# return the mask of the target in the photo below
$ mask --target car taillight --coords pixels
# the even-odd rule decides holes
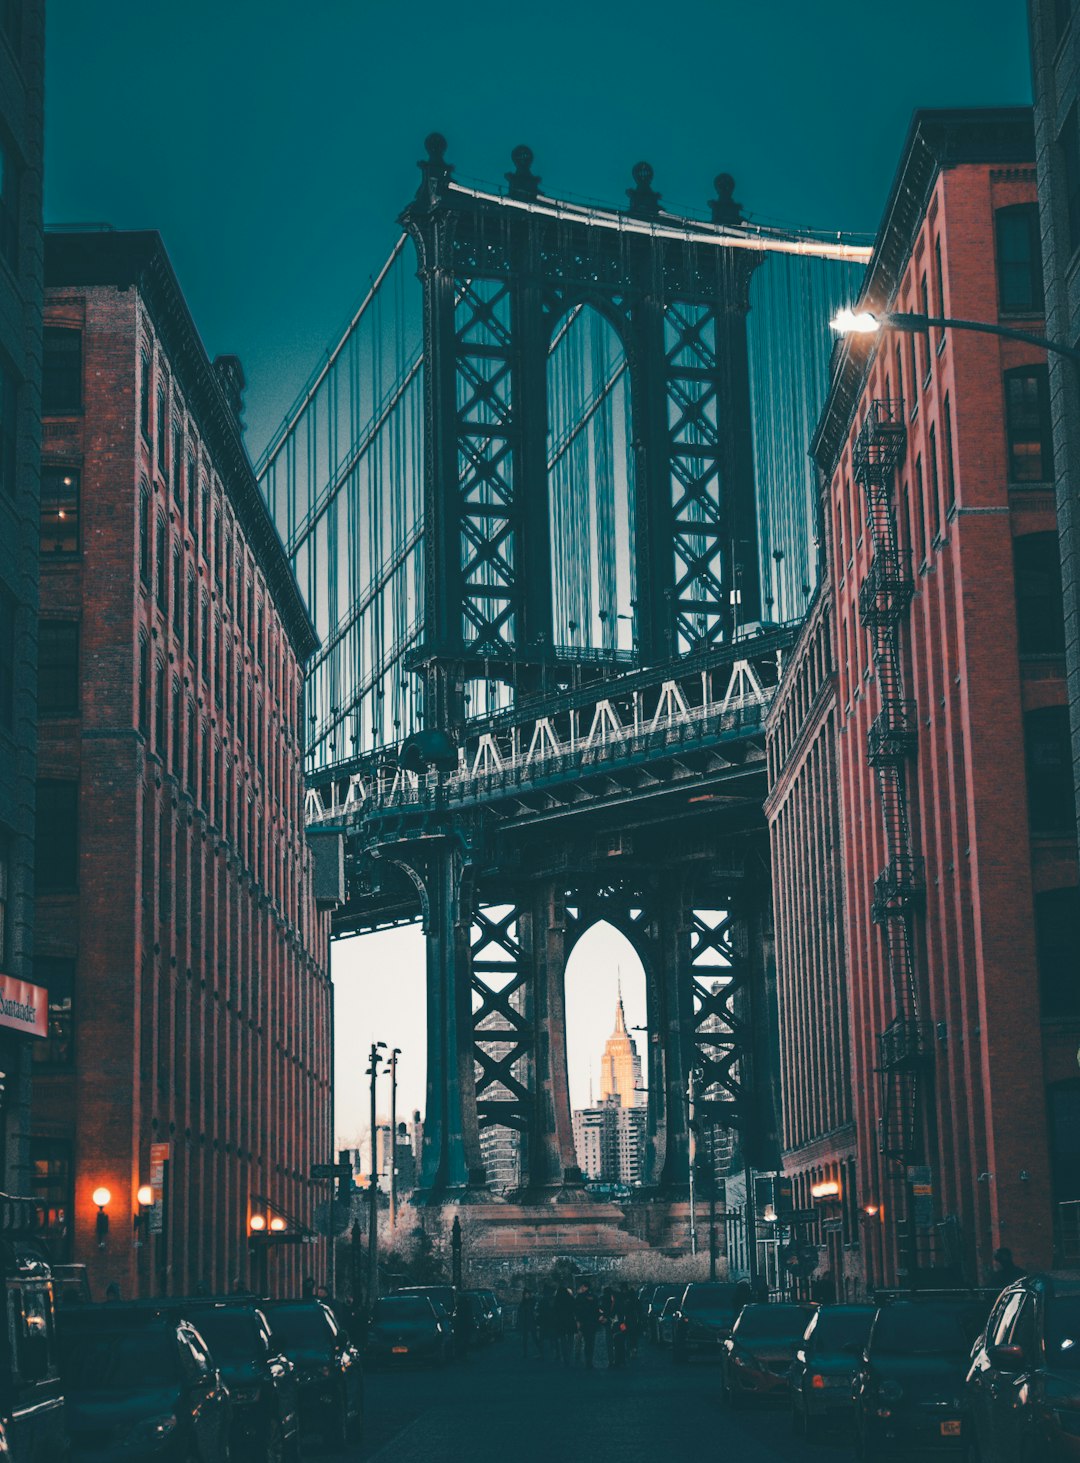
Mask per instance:
[[[819,1374],[812,1375],[810,1384],[812,1389],[824,1389],[826,1385],[824,1377]]]

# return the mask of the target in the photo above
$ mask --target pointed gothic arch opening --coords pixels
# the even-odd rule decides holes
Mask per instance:
[[[618,331],[596,307],[579,302],[558,321],[552,335],[547,364],[548,435],[547,440],[548,504],[551,548],[552,622],[555,645],[577,649],[632,652],[635,645],[635,506],[629,361]]]
[[[588,1181],[633,1184],[641,1182],[646,1126],[648,1067],[647,995],[645,967],[629,939],[613,925],[601,919],[587,929],[574,946],[565,969],[566,1050],[571,1105],[577,1161]]]

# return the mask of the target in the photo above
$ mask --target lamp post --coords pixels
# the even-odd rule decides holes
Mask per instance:
[[[695,1083],[703,1074],[699,1067],[691,1066],[688,1078],[688,1140],[689,1162],[689,1216],[691,1255],[697,1256],[696,1203],[697,1124]]]
[[[248,1226],[249,1236],[249,1250],[254,1264],[256,1293],[260,1296],[265,1296],[268,1287],[267,1272],[267,1221],[265,1215],[257,1212],[250,1215]]]
[[[377,1233],[378,1203],[376,1084],[380,1063],[383,1059],[380,1052],[386,1048],[386,1042],[373,1042],[370,1051],[370,1064],[366,1074],[370,1079],[370,1139],[371,1149],[369,1183],[368,1282],[368,1306],[372,1305],[376,1297],[378,1284],[378,1238]]]
[[[940,317],[911,312],[873,312],[865,310],[842,309],[829,324],[839,334],[875,334],[885,330],[897,330],[902,332],[919,334],[926,333],[932,328],[957,330],[986,334],[1030,344],[1061,355],[1080,365],[1080,349],[1025,331],[994,323],[947,317]]]
[[[93,1191],[92,1201],[97,1207],[97,1214],[95,1224],[95,1232],[99,1249],[106,1250],[109,1230],[109,1217],[107,1213],[108,1206],[111,1201],[111,1192],[106,1186],[99,1186]]]
[[[395,1047],[391,1052],[389,1060],[389,1069],[391,1085],[390,1152],[389,1185],[389,1221],[391,1236],[396,1232],[397,1205],[397,1180],[396,1176],[397,1124],[397,1060],[401,1053],[400,1049]]]
[[[140,1249],[144,1242],[143,1238],[148,1226],[149,1215],[154,1199],[152,1187],[147,1183],[138,1188],[136,1198],[137,1206],[133,1215],[133,1231],[134,1235],[133,1246]]]

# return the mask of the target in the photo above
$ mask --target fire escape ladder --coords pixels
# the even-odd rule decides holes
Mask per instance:
[[[868,733],[867,760],[875,769],[880,799],[886,861],[874,882],[872,917],[880,926],[894,1004],[894,1018],[878,1037],[881,1090],[881,1150],[887,1157],[909,1162],[917,1146],[919,1079],[930,1059],[930,1045],[920,1020],[913,947],[912,914],[924,887],[924,862],[916,851],[907,812],[905,764],[918,748],[916,704],[905,696],[900,639],[913,594],[910,566],[900,551],[892,500],[894,476],[906,446],[902,400],[873,400],[853,449],[853,471],[865,494],[873,558],[859,592],[860,620],[870,635],[880,706]]]

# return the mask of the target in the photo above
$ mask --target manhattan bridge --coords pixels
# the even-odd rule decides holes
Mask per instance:
[[[770,1071],[773,1004],[764,721],[816,577],[814,497],[806,448],[827,380],[829,314],[855,296],[869,249],[839,239],[749,225],[723,173],[704,219],[666,211],[647,163],[635,165],[625,207],[617,210],[560,201],[544,191],[529,148],[516,147],[504,189],[490,192],[456,181],[443,137],[432,134],[398,242],[341,338],[314,372],[257,469],[322,641],[307,685],[308,828],[341,836],[346,897],[333,922],[339,936],[422,919],[427,951],[428,1065],[421,1186],[432,1199],[483,1191],[480,1130],[502,1124],[520,1133],[523,1193],[536,1201],[579,1185],[567,1079],[564,974],[574,943],[601,918],[626,935],[645,968],[648,1012],[645,1189],[660,1196],[685,1190],[690,1146],[686,1084],[696,1068],[709,1122],[732,1132],[743,1162],[770,1169],[778,1157]]]

